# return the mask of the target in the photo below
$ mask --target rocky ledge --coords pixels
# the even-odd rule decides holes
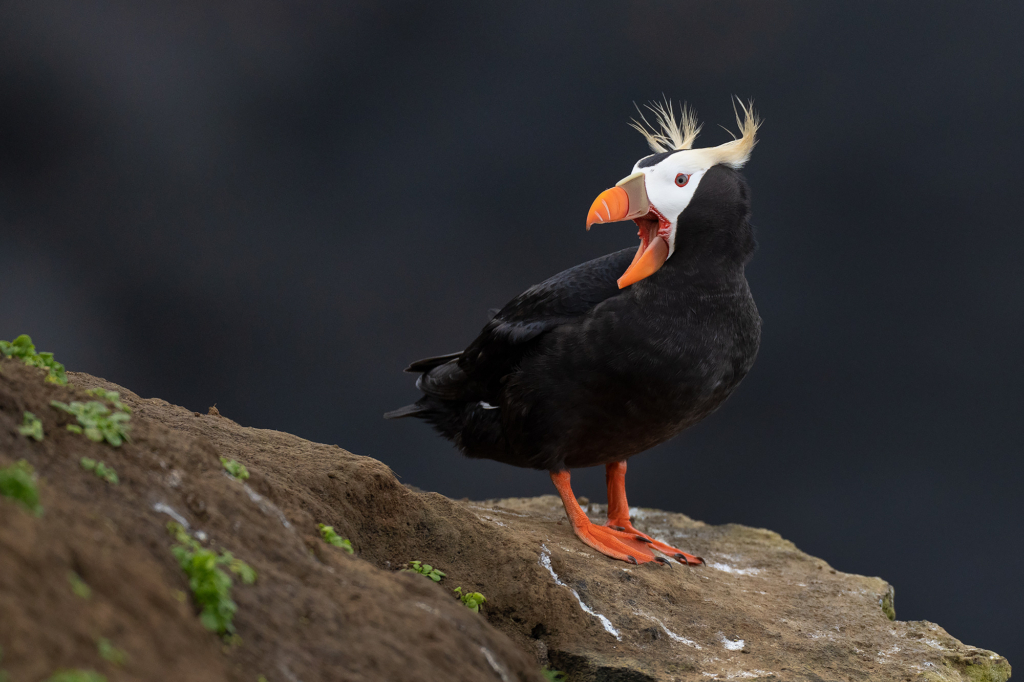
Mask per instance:
[[[111,680],[257,680],[277,682],[412,680],[544,680],[560,670],[572,681],[725,680],[1007,680],[1011,666],[997,654],[960,643],[935,623],[895,621],[893,588],[881,579],[841,573],[768,530],[733,525],[711,526],[677,513],[632,509],[637,528],[706,558],[703,567],[628,566],[595,554],[573,536],[556,497],[460,502],[405,486],[379,461],[275,431],[243,427],[212,409],[206,415],[135,394],[101,379],[71,372],[69,387],[44,383],[40,370],[0,360],[0,468],[22,459],[34,468],[44,512],[38,517],[0,496],[0,672],[15,682],[43,680],[60,668],[95,670]],[[220,636],[203,628],[166,530],[173,517],[206,549],[230,553],[256,570],[256,583],[234,585],[236,635]],[[91,400],[85,389],[116,390],[131,409],[131,441],[115,448],[65,429],[72,418],[49,401]],[[317,524],[328,524],[352,543],[354,555],[324,543]],[[478,614],[468,609],[452,594],[455,586],[487,596]],[[80,466],[81,457],[103,462],[120,476],[115,485]],[[415,559],[446,573],[440,582],[400,570]],[[41,419],[41,442],[20,433],[25,410]],[[221,458],[244,464],[250,476],[244,482],[225,473]],[[603,520],[604,506],[588,504],[594,520]]]

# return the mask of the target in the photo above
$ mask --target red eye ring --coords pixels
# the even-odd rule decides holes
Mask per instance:
[[[678,173],[675,178],[675,183],[678,187],[682,187],[686,185],[690,177],[688,174]]]

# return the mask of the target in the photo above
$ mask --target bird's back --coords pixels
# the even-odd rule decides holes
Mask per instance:
[[[416,385],[425,394],[417,403],[386,414],[388,418],[412,416],[426,420],[470,457],[489,458],[522,466],[530,466],[516,450],[511,449],[504,428],[506,386],[526,358],[538,352],[549,332],[584,316],[601,302],[621,296],[615,279],[632,259],[633,249],[624,249],[565,270],[530,288],[510,301],[491,318],[474,341],[462,352],[421,360],[411,364],[407,371],[421,373]]]

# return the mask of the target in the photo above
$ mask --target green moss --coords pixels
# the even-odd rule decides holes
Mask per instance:
[[[978,650],[969,654],[955,654],[945,657],[943,663],[960,674],[966,682],[1005,682],[1010,678],[1011,670],[1009,662],[1004,658],[989,651]]]
[[[122,650],[116,647],[106,638],[99,638],[97,641],[97,647],[99,655],[105,660],[118,666],[124,665],[128,660],[127,654]]]
[[[240,480],[249,480],[249,472],[245,466],[233,459],[228,459],[220,456],[220,461],[224,469],[233,477]]]
[[[44,437],[42,422],[31,412],[25,411],[23,415],[23,425],[18,429],[20,434],[33,439],[40,443]]]
[[[230,552],[222,552],[219,556],[211,550],[203,548],[179,523],[169,522],[166,528],[178,543],[170,548],[188,578],[194,601],[201,609],[200,620],[205,627],[222,635],[234,634],[233,618],[237,610],[237,604],[230,598],[233,584],[232,577],[219,568],[225,566],[246,584],[253,584],[257,576],[255,571],[248,565],[232,556]]]
[[[80,461],[81,468],[91,472],[96,476],[106,481],[111,484],[115,485],[119,484],[119,479],[115,470],[101,462],[83,456]]]
[[[342,538],[336,533],[333,527],[321,523],[317,526],[324,541],[333,546],[341,548],[350,554],[354,554],[354,550],[351,543],[348,539]]]
[[[91,598],[92,592],[91,588],[86,584],[78,574],[73,571],[69,571],[67,576],[73,593],[80,598],[87,599]]]
[[[401,570],[408,572],[415,572],[425,576],[436,582],[440,582],[446,575],[445,573],[440,571],[428,564],[424,564],[420,561],[414,560],[409,562],[409,568]]]
[[[106,677],[94,671],[78,669],[80,670],[64,670],[56,672],[47,679],[46,682],[107,682]]]
[[[880,599],[880,605],[883,612],[890,621],[896,621],[896,616],[894,606],[894,589],[890,586],[889,591]]]
[[[86,403],[75,401],[69,404],[54,400],[49,404],[54,408],[75,416],[79,425],[68,425],[68,430],[78,433],[83,433],[89,439],[95,442],[101,442],[105,441],[114,447],[118,447],[125,441],[129,441],[130,415],[126,412],[119,410],[113,411],[101,402],[97,401],[90,401]]]
[[[466,607],[475,612],[479,612],[479,608],[482,603],[486,601],[485,597],[482,593],[476,592],[463,592],[461,587],[457,587],[453,591],[456,595]]]
[[[24,364],[47,370],[46,381],[62,385],[67,385],[65,366],[53,359],[53,353],[46,352],[38,354],[31,339],[28,335],[20,335],[12,342],[0,340],[0,355],[7,357],[20,359]]]
[[[120,394],[116,391],[111,391],[98,387],[86,391],[86,393],[109,401],[113,406],[115,410],[129,414],[132,412],[131,408],[120,401]]]
[[[566,673],[546,667],[541,670],[541,674],[547,682],[566,682],[568,679]]]
[[[35,481],[34,469],[24,459],[6,467],[0,467],[0,495],[11,499],[19,503],[31,512],[37,516],[41,515],[43,510],[39,502],[39,493]]]

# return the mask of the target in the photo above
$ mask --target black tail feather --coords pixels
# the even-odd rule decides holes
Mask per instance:
[[[426,407],[418,404],[412,404],[401,408],[388,412],[382,416],[386,419],[395,419],[418,415],[426,410]]]
[[[422,359],[414,362],[404,370],[405,372],[416,373],[424,373],[451,360],[460,357],[463,351],[459,351],[454,353]]]

